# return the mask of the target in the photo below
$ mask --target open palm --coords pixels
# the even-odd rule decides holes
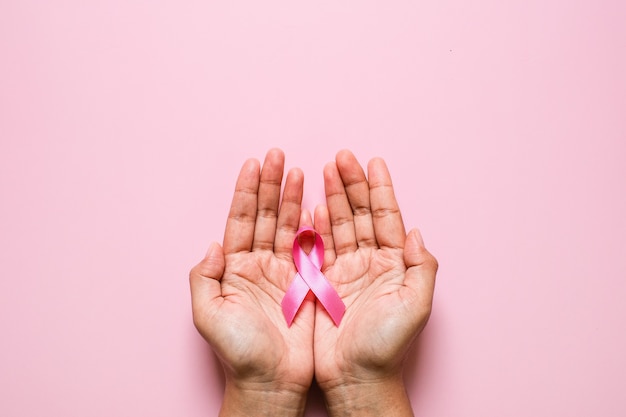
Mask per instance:
[[[313,375],[313,356],[312,349],[314,304],[310,301],[306,301],[292,326],[288,327],[282,314],[280,303],[296,271],[291,254],[292,243],[301,221],[301,209],[303,175],[299,169],[291,170],[286,178],[282,201],[279,207],[284,161],[283,151],[273,150],[268,153],[260,173],[258,160],[249,160],[243,165],[237,183],[226,227],[223,248],[217,243],[212,244],[204,260],[191,271],[190,277],[195,324],[202,335],[211,345],[223,363],[228,378],[251,384],[272,384],[275,388],[304,392],[308,391]],[[303,217],[302,222],[310,222],[310,215]]]
[[[353,155],[346,150],[337,155],[336,162],[328,164],[324,171],[327,207],[317,207],[315,214],[315,227],[324,239],[325,251],[323,272],[336,289],[346,305],[346,312],[340,326],[335,327],[321,305],[317,304],[315,324],[314,347],[316,380],[325,391],[349,380],[364,382],[380,380],[398,373],[411,342],[426,323],[430,312],[437,264],[435,259],[425,250],[419,231],[413,230],[406,234],[387,168],[381,159],[373,159],[368,166],[368,179]]]

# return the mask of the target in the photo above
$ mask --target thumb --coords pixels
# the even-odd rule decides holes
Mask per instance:
[[[407,268],[405,280],[405,285],[414,290],[418,304],[423,308],[427,308],[430,312],[434,290],[436,273],[438,268],[438,263],[434,256],[427,251],[420,233],[418,229],[412,229],[407,236],[404,249],[404,261]]]
[[[191,270],[189,275],[191,291],[194,323],[202,317],[206,317],[207,312],[219,304],[221,297],[221,288],[220,281],[224,271],[225,263],[223,249],[218,243],[212,242],[203,260]]]

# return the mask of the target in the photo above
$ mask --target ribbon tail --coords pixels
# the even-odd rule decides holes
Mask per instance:
[[[309,288],[298,272],[296,274],[281,303],[282,310],[288,326],[290,327],[309,290]]]
[[[337,327],[339,326],[345,312],[345,305],[341,299],[338,294],[326,280],[326,284],[320,289],[323,294],[316,294],[317,298],[321,303],[325,310],[326,310]]]

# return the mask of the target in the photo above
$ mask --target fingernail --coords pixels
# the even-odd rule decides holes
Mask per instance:
[[[417,229],[413,229],[411,232],[411,233],[418,244],[420,246],[424,247],[425,245],[423,239],[419,230]]]
[[[209,247],[205,255],[205,258],[207,258],[211,256],[214,252],[216,247],[216,243],[214,242],[212,242]]]

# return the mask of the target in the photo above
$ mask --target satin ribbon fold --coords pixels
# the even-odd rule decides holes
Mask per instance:
[[[345,306],[338,294],[321,271],[324,254],[324,245],[321,237],[312,227],[302,227],[297,232],[294,240],[292,253],[297,272],[281,303],[282,309],[287,323],[290,327],[309,290],[313,292],[330,316],[337,327],[339,325],[345,312]],[[313,232],[315,236],[314,246],[308,255],[302,248],[297,237],[306,232]]]

